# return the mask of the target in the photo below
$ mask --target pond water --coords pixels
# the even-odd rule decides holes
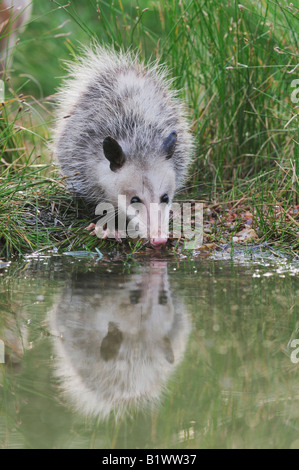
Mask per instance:
[[[222,256],[196,259],[161,255],[127,260],[106,255],[101,259],[92,257],[56,256],[32,257],[20,262],[14,261],[0,270],[0,344],[5,355],[0,366],[0,444],[2,448],[74,448],[131,449],[266,448],[299,448],[299,349],[297,354],[294,340],[299,338],[298,296],[299,292],[299,265],[283,259],[268,257]]]

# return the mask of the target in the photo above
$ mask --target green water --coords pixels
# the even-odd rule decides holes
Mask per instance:
[[[0,270],[0,337],[5,345],[5,363],[0,364],[0,445],[4,448],[141,448],[145,449],[244,448],[299,448],[299,355],[290,343],[299,336],[298,299],[298,265],[286,261],[234,259],[177,259],[160,257],[125,261],[107,256],[100,259],[54,256],[28,259],[26,263],[15,261]]]

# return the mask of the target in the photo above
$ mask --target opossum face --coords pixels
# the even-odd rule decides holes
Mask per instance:
[[[128,218],[127,232],[132,239],[137,237],[150,239],[150,242],[153,247],[159,247],[166,243],[168,238],[169,217],[169,213],[175,190],[175,174],[174,170],[167,161],[163,161],[159,165],[155,164],[145,172],[141,170],[136,170],[135,166],[131,165],[123,169],[123,174],[120,179],[120,193],[126,195],[126,207],[122,207],[122,211],[126,210]]]
[[[145,164],[139,166],[133,161],[127,161],[125,153],[120,145],[113,139],[109,137],[104,140],[104,153],[106,157],[110,162],[110,169],[112,174],[109,183],[113,182],[114,194],[114,202],[119,204],[118,195],[127,196],[121,200],[121,212],[126,214],[128,220],[127,233],[131,238],[148,238],[153,247],[158,248],[165,244],[168,238],[169,220],[169,214],[176,187],[176,173],[170,160],[174,152],[176,140],[176,134],[174,131],[161,143],[160,155],[150,156]]]

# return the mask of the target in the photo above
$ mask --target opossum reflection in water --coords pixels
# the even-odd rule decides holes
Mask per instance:
[[[75,63],[69,65],[69,76],[65,79],[59,94],[58,118],[54,138],[54,153],[58,158],[71,190],[94,206],[103,201],[108,202],[126,215],[129,204],[142,203],[138,206],[139,214],[134,219],[138,225],[140,238],[150,238],[150,243],[154,248],[165,244],[167,240],[169,213],[175,192],[182,184],[186,175],[192,149],[192,139],[183,105],[171,88],[164,69],[157,64],[146,66],[130,53],[118,53],[94,45]],[[161,211],[161,220],[159,224],[150,219],[150,203],[156,203]],[[118,207],[118,195],[126,196],[124,206]]]
[[[143,268],[124,276],[121,272],[105,276],[105,269],[99,266],[93,271],[86,272],[79,267],[74,270],[70,281],[57,297],[48,317],[54,354],[53,373],[59,380],[59,387],[71,405],[82,414],[107,419],[112,411],[114,417],[119,418],[141,409],[154,410],[167,390],[169,380],[183,359],[191,330],[191,323],[187,307],[174,289],[172,290],[167,271],[167,262],[156,261],[148,264]]]

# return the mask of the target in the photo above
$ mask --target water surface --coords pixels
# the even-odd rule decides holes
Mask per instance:
[[[0,337],[5,345],[5,363],[0,365],[0,443],[3,448],[164,448],[168,449],[193,448],[299,448],[299,363],[291,341],[299,337],[298,300],[298,264],[271,258],[226,257],[201,259],[176,258],[169,256],[123,260],[106,256],[102,257],[50,256],[34,257],[2,267],[0,279]]]

